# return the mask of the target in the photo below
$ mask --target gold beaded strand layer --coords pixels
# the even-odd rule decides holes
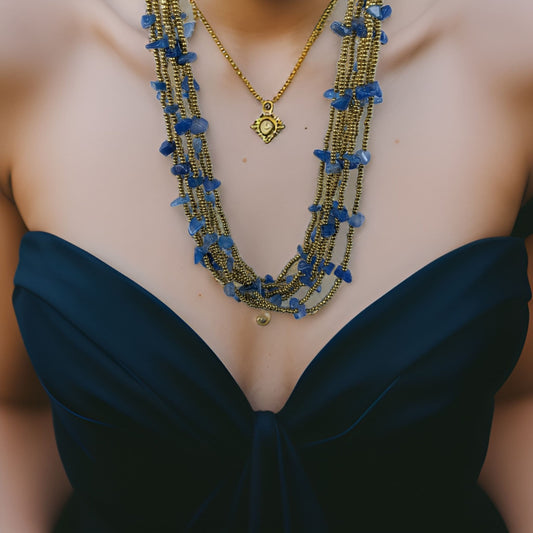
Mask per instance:
[[[150,28],[151,38],[147,48],[153,50],[158,80],[151,83],[157,91],[163,109],[167,136],[160,149],[162,154],[172,159],[171,173],[177,178],[179,196],[170,205],[182,207],[189,224],[188,231],[195,243],[194,260],[206,268],[222,286],[226,295],[268,313],[258,317],[257,324],[266,325],[270,320],[270,312],[288,313],[297,318],[316,313],[331,300],[343,282],[350,284],[352,277],[348,267],[355,233],[365,220],[360,210],[364,171],[371,157],[368,151],[370,127],[375,103],[381,102],[381,91],[375,77],[380,45],[387,40],[381,29],[381,21],[390,15],[390,6],[383,6],[382,0],[362,1],[348,0],[344,21],[332,23],[332,29],[342,39],[334,86],[323,94],[332,100],[323,146],[313,152],[320,162],[314,201],[309,207],[310,221],[296,253],[276,277],[269,275],[260,276],[242,258],[231,236],[230,228],[223,210],[219,190],[221,183],[215,178],[208,148],[208,122],[202,117],[198,103],[198,87],[191,65],[197,55],[188,50],[188,40],[194,28],[190,6],[182,0],[147,0],[147,13],[143,18],[143,27]]]
[[[243,73],[222,43],[212,27],[194,0],[190,0],[195,17],[199,18],[203,24],[220,51],[227,60],[235,72],[250,92],[262,105],[262,113],[258,119],[250,126],[267,145],[286,127],[281,119],[274,114],[274,104],[278,102],[290,85],[303,63],[313,44],[322,32],[329,17],[338,0],[331,0],[315,26],[305,45],[303,50],[289,76],[281,88],[272,99],[266,99],[259,94],[248,79]]]

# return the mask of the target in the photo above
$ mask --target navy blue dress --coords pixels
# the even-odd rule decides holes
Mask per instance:
[[[206,343],[163,303],[132,280],[80,248],[47,232],[28,232],[22,240],[13,301],[25,343],[40,380],[50,396],[59,450],[74,491],[55,530],[64,533],[276,532],[431,533],[500,533],[508,530],[477,480],[486,452],[493,411],[493,397],[517,362],[527,330],[530,290],[526,273],[527,256],[522,238],[497,237],[478,240],[450,251],[408,277],[351,320],[320,352],[305,371],[283,409],[277,414],[267,411],[254,412],[234,379]]]

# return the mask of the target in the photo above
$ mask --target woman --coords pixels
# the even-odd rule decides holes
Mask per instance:
[[[56,531],[439,531],[528,532],[533,528],[531,481],[533,463],[531,355],[527,338],[520,362],[498,396],[490,448],[478,486],[476,481],[485,456],[493,396],[514,367],[526,333],[528,291],[523,242],[508,238],[520,207],[530,199],[533,152],[533,56],[529,31],[533,7],[525,0],[510,3],[419,0],[393,2],[394,16],[382,24],[391,41],[382,50],[377,75],[385,100],[375,111],[371,136],[372,163],[367,166],[361,209],[368,221],[357,231],[350,268],[354,276],[318,314],[298,320],[274,313],[267,327],[257,327],[258,311],[228,298],[207,270],[195,266],[184,214],[167,206],[177,195],[176,179],[169,175],[169,161],[156,151],[165,134],[159,105],[148,82],[156,80],[152,57],[143,49],[150,36],[137,23],[145,8],[141,0],[19,2],[2,0],[1,73],[1,320],[0,530],[33,532]],[[347,1],[339,0],[299,71],[274,108],[286,127],[267,145],[249,129],[261,110],[199,20],[189,47],[199,55],[192,69],[199,84],[202,115],[209,118],[209,148],[233,237],[243,257],[263,275],[277,272],[293,254],[308,223],[319,162],[311,153],[322,145],[331,103],[321,94],[333,84],[340,40],[329,23],[343,20]],[[328,2],[324,0],[293,0],[282,2],[201,0],[197,4],[235,62],[261,95],[276,95]],[[75,493],[65,508],[69,487],[55,450],[44,386],[52,402],[59,449]],[[11,306],[13,278],[18,263],[14,301],[23,342]],[[43,388],[32,372],[28,352]]]

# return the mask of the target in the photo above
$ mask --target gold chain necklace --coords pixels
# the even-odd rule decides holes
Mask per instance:
[[[249,91],[262,105],[262,113],[258,119],[250,126],[266,144],[270,143],[286,126],[281,119],[274,114],[274,104],[278,102],[292,82],[312,46],[322,32],[328,19],[338,0],[331,0],[315,26],[304,47],[291,73],[281,88],[274,97],[270,99],[266,99],[260,95],[243,73],[222,43],[212,27],[194,0],[189,0],[193,9],[194,16],[199,18],[203,24],[220,51],[230,64],[234,71],[245,85]]]

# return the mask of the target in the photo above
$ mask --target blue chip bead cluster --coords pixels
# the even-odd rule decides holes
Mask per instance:
[[[365,38],[368,34],[368,30],[365,21],[363,17],[356,17],[358,18],[353,18],[349,25],[335,20],[331,25],[332,31],[343,38],[353,34],[360,38]],[[377,20],[382,21],[391,16],[392,12],[392,9],[390,5],[380,6],[374,5],[366,8],[366,12]]]
[[[355,91],[351,89],[347,89],[344,94],[340,94],[333,89],[329,89],[323,93],[325,98],[332,99],[331,106],[340,111],[345,111],[358,100],[363,105],[367,104],[370,98],[373,98],[373,103],[378,104],[383,102],[383,94],[379,82],[373,81],[371,83],[357,87]]]

